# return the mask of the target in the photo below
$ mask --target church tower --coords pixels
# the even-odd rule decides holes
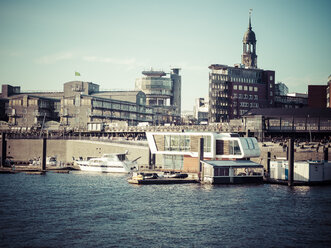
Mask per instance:
[[[257,64],[256,45],[256,39],[255,34],[252,30],[251,23],[251,11],[250,9],[249,16],[249,24],[248,29],[245,33],[243,39],[243,45],[242,64],[246,65],[245,66],[245,67],[252,68],[257,68]]]

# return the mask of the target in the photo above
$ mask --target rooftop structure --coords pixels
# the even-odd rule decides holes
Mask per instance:
[[[155,120],[156,124],[175,123],[180,121],[181,107],[181,77],[179,74],[179,68],[173,68],[171,72],[169,78],[165,72],[161,71],[155,71],[151,69],[150,71],[144,71],[141,73],[145,76],[136,79],[135,86],[135,90],[143,91],[146,95],[146,105],[149,106],[154,107],[157,118]]]

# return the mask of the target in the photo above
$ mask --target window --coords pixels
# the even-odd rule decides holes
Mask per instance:
[[[220,155],[224,154],[224,150],[223,152],[224,146],[224,141],[222,140],[216,140],[216,155]]]
[[[229,143],[229,154],[232,155],[241,155],[240,147],[238,141],[236,140],[230,140]]]
[[[254,91],[257,92],[258,91],[258,87],[254,87]]]
[[[270,76],[270,81],[274,80],[273,79],[273,76],[271,74]]]
[[[236,99],[237,98],[237,94],[235,92],[233,95],[233,99]]]
[[[237,85],[234,85],[233,88],[235,90],[237,90]]]
[[[244,86],[244,90],[247,91],[248,89],[248,87],[246,86]]]
[[[253,91],[253,87],[251,86],[249,86],[249,91]]]
[[[239,85],[239,90],[242,90],[242,85]]]
[[[214,176],[229,176],[229,168],[219,168],[215,167],[214,170]]]
[[[203,136],[204,142],[204,152],[211,152],[211,137],[209,136]]]

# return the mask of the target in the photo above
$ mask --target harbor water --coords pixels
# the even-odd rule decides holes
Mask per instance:
[[[27,175],[23,173],[0,175],[0,247],[7,247],[207,247],[329,247],[331,243],[331,186],[305,186],[289,187],[281,185],[224,185],[216,186],[195,184],[173,185],[134,185],[126,183],[127,175],[72,172],[68,174],[48,173],[44,175]]]

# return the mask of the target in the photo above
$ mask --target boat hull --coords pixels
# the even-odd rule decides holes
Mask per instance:
[[[95,166],[83,165],[79,165],[81,171],[98,172],[109,173],[129,173],[130,171],[125,169],[124,167],[108,166]]]

